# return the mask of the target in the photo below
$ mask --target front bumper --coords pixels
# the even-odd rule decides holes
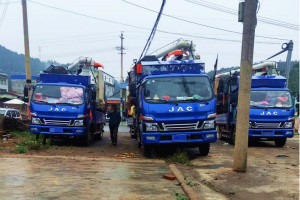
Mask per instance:
[[[249,137],[258,138],[290,138],[294,136],[294,130],[292,129],[249,129]]]
[[[209,143],[216,142],[217,140],[217,135],[216,130],[206,130],[208,131],[190,132],[167,132],[163,133],[159,132],[146,132],[142,134],[142,140],[143,144],[175,144],[202,143]]]
[[[55,135],[71,135],[69,136],[76,135],[86,135],[87,129],[86,131],[86,127],[66,127],[50,126],[32,125],[30,125],[30,132],[34,134],[38,134]]]

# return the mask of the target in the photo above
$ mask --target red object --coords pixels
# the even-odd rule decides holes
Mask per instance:
[[[142,65],[140,64],[136,64],[136,69],[138,74],[141,74],[142,72]]]
[[[266,105],[270,104],[266,101],[262,101],[262,102],[257,103],[260,105]]]
[[[120,100],[108,100],[104,103],[109,104],[120,104]]]
[[[278,97],[276,98],[283,102],[286,102],[288,99],[288,97]]]
[[[176,178],[177,177],[171,174],[164,174],[163,177],[164,179],[171,180],[175,180]]]
[[[170,96],[166,95],[162,97],[164,98],[162,99],[169,100],[170,100]]]
[[[182,50],[176,50],[172,52],[167,55],[167,59],[168,58],[172,55],[176,55],[174,56],[178,55],[182,55],[183,54],[188,55],[188,53],[187,52],[183,53]]]
[[[95,62],[94,65],[94,67],[100,68],[99,67],[103,69],[104,69],[104,66],[99,63]]]
[[[90,112],[90,119],[93,120],[93,117],[91,109]]]
[[[35,99],[39,101],[42,101],[42,93],[36,93],[35,95]]]

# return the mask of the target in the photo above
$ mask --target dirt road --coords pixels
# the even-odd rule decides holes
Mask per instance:
[[[119,199],[123,200],[140,199],[175,199],[175,193],[185,194],[181,190],[180,186],[177,185],[177,181],[171,181],[161,178],[164,173],[170,173],[168,166],[163,163],[157,163],[121,162],[117,160],[70,159],[48,158],[38,157],[30,158],[8,158],[0,157],[0,196],[2,200],[29,199],[98,199],[109,200]]]
[[[112,146],[107,128],[102,141],[96,141],[92,146],[86,147],[74,146],[71,140],[62,141],[62,140],[55,141],[55,146],[47,150],[33,151],[24,155],[12,153],[5,147],[0,150],[0,199],[126,199],[176,199],[175,194],[179,193],[184,196],[181,188],[177,185],[177,181],[168,181],[162,178],[162,174],[170,172],[167,164],[159,159],[147,159],[142,156],[142,149],[138,148],[136,141],[130,138],[127,127],[122,126],[120,130],[118,146]],[[188,181],[193,181],[191,187],[199,191],[199,195],[215,192],[234,200],[271,199],[299,199],[299,135],[287,140],[286,146],[282,148],[275,147],[273,142],[262,142],[249,146],[248,155],[248,166],[247,173],[237,173],[232,171],[234,145],[230,145],[225,141],[219,141],[211,145],[210,155],[200,158],[198,149],[184,149],[189,155],[194,166],[192,167],[177,165]],[[202,199],[214,199],[202,197]]]

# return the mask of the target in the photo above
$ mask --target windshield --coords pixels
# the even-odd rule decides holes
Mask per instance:
[[[83,88],[81,87],[71,87],[67,86],[51,85],[37,85],[35,90],[33,96],[32,100],[37,103],[61,104],[79,105],[83,103],[84,101]]]
[[[264,107],[262,108],[268,107],[266,108],[291,107],[292,105],[292,99],[289,91],[251,91],[250,104],[252,108],[259,108]]]
[[[170,102],[193,101],[205,101],[210,100],[213,96],[211,86],[207,77],[165,77],[161,78],[154,78],[148,79],[145,85],[144,95],[147,102],[154,103]]]

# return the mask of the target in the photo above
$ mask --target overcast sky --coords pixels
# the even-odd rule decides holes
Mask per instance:
[[[120,79],[120,55],[116,47],[120,46],[120,33],[124,30],[124,46],[125,50],[124,61],[124,78],[129,70],[133,59],[138,59],[140,55],[156,19],[157,13],[149,11],[120,0],[101,1],[97,0],[37,0],[27,1],[28,10],[29,32],[30,52],[31,56],[45,60],[53,59],[61,63],[69,63],[81,56],[91,57],[96,61],[104,65],[106,72]],[[223,67],[240,66],[241,43],[242,35],[234,32],[242,33],[242,23],[237,22],[237,16],[215,9],[238,10],[238,0],[205,0],[167,0],[164,9],[163,13],[196,23],[189,23],[165,16],[162,16],[158,26],[158,30],[171,32],[172,34],[157,32],[150,48],[149,53],[179,38],[193,41],[196,46],[196,52],[201,55],[201,60],[206,63],[206,71],[212,70],[217,54],[219,55],[219,68]],[[281,50],[281,44],[293,39],[294,47],[292,60],[299,60],[299,31],[279,25],[273,25],[262,22],[270,19],[285,22],[299,26],[299,0],[260,0],[260,8],[258,12],[258,17],[263,17],[263,21],[258,21],[255,40],[254,61],[261,61]],[[24,47],[21,0],[0,0],[0,40],[0,44],[13,51],[24,54]],[[126,0],[130,2],[159,12],[162,0]],[[286,52],[272,60],[286,60]],[[223,31],[206,27],[207,26],[228,30]],[[208,4],[205,2],[212,2],[217,5]],[[277,39],[269,39],[264,37],[269,37]],[[1,17],[4,17],[2,23]],[[181,35],[185,34],[190,36]]]

